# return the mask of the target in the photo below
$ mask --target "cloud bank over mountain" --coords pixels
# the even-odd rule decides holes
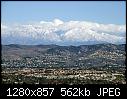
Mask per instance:
[[[51,22],[43,21],[37,22],[39,23],[23,24],[19,24],[11,25],[1,24],[1,30],[2,44],[50,44],[69,45],[73,45],[88,44],[105,43],[112,43],[114,44],[125,43],[126,37],[125,39],[126,31],[126,26],[124,25],[107,24],[103,24],[91,22],[83,21],[74,21],[62,22],[64,21],[57,19],[55,19]]]

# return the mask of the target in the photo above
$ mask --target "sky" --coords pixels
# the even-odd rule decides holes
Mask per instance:
[[[2,13],[1,34],[2,44],[35,44],[33,45],[40,44],[47,44],[68,45],[74,45],[93,44],[102,43],[125,44],[126,40],[126,12],[126,8],[125,1],[2,1],[2,8],[1,6]]]
[[[64,21],[76,20],[81,21],[89,21],[101,23],[106,24],[125,24],[125,16],[126,18],[125,11],[126,7],[125,5],[125,1],[2,1],[2,22],[7,24],[8,23],[23,23],[41,21],[50,21],[57,18]]]

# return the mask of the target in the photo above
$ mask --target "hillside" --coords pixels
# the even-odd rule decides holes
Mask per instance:
[[[118,45],[112,44],[104,44],[88,45],[72,46],[68,46],[50,45],[23,45],[12,44],[8,45],[2,45],[2,66],[6,67],[88,67],[86,68],[93,67],[116,67],[125,67],[125,44]]]

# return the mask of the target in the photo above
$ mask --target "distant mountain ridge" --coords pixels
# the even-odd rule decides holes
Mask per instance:
[[[83,67],[88,66],[86,67],[93,66],[125,66],[125,44],[116,45],[114,44],[102,44],[88,45],[72,46],[68,46],[50,45],[25,45],[12,44],[8,45],[2,45],[2,63],[8,66],[16,67],[19,66],[23,66],[27,67],[31,66],[38,67],[47,67],[51,66],[56,67],[78,67]]]
[[[103,24],[85,21],[78,21],[72,20],[65,22],[59,19],[54,19],[54,20],[50,22],[48,21],[42,21],[37,24],[30,23],[28,24],[10,24],[12,25],[1,24],[1,42],[4,44],[13,44],[11,43],[24,44],[34,45],[41,44],[46,44],[48,45],[53,43],[59,45],[82,45],[86,44],[88,45],[93,44],[106,43],[121,44],[126,42],[126,25],[108,24]]]

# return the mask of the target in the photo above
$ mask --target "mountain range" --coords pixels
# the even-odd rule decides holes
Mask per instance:
[[[25,44],[30,45],[47,44],[47,45],[51,44],[62,45],[62,46],[69,45],[74,45],[72,46],[79,45],[77,46],[81,45],[85,44],[85,45],[105,43],[120,44],[125,44],[126,38],[125,36],[126,32],[126,26],[124,25],[108,24],[104,24],[92,22],[82,21],[76,21],[70,20],[72,21],[65,22],[59,19],[54,19],[53,21],[49,22],[45,21],[41,21],[36,23],[26,24],[11,24],[9,25],[1,23],[1,36],[2,44],[19,44],[23,45]]]
[[[102,67],[106,66],[113,67],[121,67],[125,66],[125,44],[120,44],[118,45],[106,43],[106,44],[85,45],[75,46],[68,46],[50,45],[24,45],[14,44],[6,45],[2,45],[2,62],[3,66],[16,67],[39,67],[88,67],[92,66],[95,67]]]

